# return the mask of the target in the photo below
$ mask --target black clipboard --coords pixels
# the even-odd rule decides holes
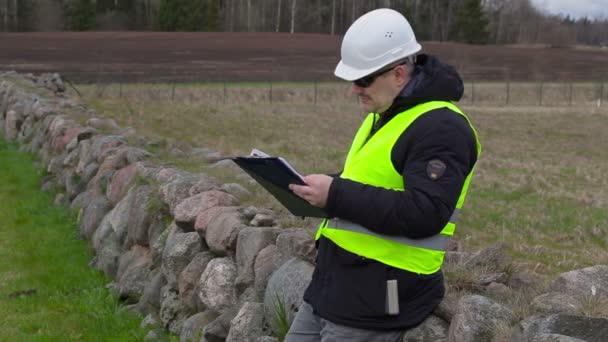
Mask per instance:
[[[292,192],[289,188],[289,184],[295,184],[306,185],[298,173],[283,159],[278,157],[234,157],[232,160],[263,187],[274,196],[277,200],[295,216],[306,217],[313,217],[326,218],[327,214],[323,209],[314,206]]]

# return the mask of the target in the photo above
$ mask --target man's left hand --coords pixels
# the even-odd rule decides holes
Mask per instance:
[[[329,176],[320,174],[314,174],[303,177],[304,182],[308,185],[302,185],[290,184],[289,187],[294,193],[316,207],[324,208],[327,203],[328,194],[333,178]]]

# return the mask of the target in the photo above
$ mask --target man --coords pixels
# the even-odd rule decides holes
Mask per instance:
[[[340,62],[336,68],[335,75],[352,83],[352,91],[358,96],[361,108],[369,114],[356,134],[340,177],[310,175],[305,177],[306,186],[290,185],[292,191],[312,204],[325,209],[331,219],[324,220],[317,233],[318,258],[311,282],[304,295],[304,300],[286,338],[287,342],[312,341],[399,341],[406,330],[420,324],[442,300],[444,293],[443,275],[440,269],[449,237],[454,233],[456,216],[463,203],[471,176],[481,148],[474,129],[466,116],[449,101],[458,101],[463,93],[463,82],[452,67],[441,63],[434,57],[418,53],[421,49],[407,20],[398,12],[388,9],[378,9],[364,15],[352,24],[343,38]]]

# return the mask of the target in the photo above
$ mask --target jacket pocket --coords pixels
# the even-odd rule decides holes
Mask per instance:
[[[373,260],[362,257],[339,248],[335,255],[337,259],[332,270],[328,274],[331,280],[327,283],[326,294],[326,308],[334,313],[350,319],[354,318],[362,320],[386,316],[386,283],[387,277],[385,265]]]

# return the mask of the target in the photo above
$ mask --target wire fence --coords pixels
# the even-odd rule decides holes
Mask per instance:
[[[245,103],[258,104],[265,103],[269,104],[280,103],[315,105],[351,102],[356,99],[351,90],[350,84],[343,82],[228,82],[194,83],[171,82],[163,83],[130,83],[117,82],[111,83],[80,84],[75,87],[85,94],[83,95],[101,98],[133,98],[152,101],[176,101],[203,102],[216,104]],[[531,82],[516,82],[472,81],[464,83],[465,89],[460,104],[475,106],[532,106],[555,107],[572,106],[595,107],[608,106],[608,87],[606,82],[549,82],[545,81]]]

